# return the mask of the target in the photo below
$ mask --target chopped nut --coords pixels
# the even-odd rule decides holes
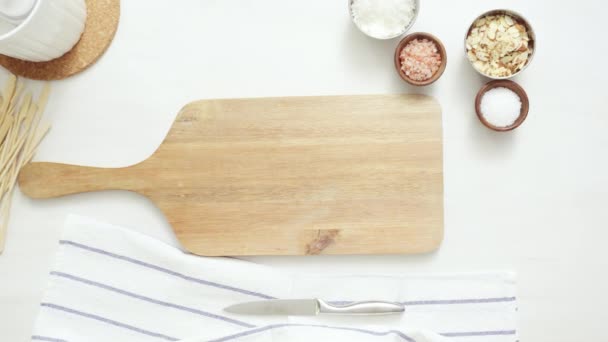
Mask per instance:
[[[531,54],[530,41],[529,35],[526,27],[509,15],[503,14],[486,16],[477,20],[474,24],[466,40],[467,56],[477,70],[486,75],[496,77],[504,77],[513,75],[523,68],[527,63]]]

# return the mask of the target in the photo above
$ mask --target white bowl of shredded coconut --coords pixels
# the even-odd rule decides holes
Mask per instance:
[[[359,30],[370,37],[378,39],[391,39],[402,35],[409,30],[415,21],[419,11],[419,0],[349,0],[349,9],[352,20]]]

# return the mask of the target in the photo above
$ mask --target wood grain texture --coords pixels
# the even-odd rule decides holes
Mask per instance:
[[[366,96],[349,96],[208,100],[191,103],[182,109],[164,141],[153,155],[141,163],[125,168],[107,169],[48,163],[33,163],[25,167],[19,178],[21,190],[31,197],[44,198],[80,192],[107,189],[123,189],[137,192],[148,197],[162,210],[183,246],[193,253],[212,256],[225,255],[379,254],[428,252],[438,248],[443,236],[443,188],[441,110],[432,98],[420,95],[370,95]]]

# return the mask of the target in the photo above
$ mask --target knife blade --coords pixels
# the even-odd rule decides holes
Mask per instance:
[[[375,301],[355,302],[344,305],[335,305],[319,299],[274,299],[272,300],[265,300],[248,302],[235,304],[224,308],[224,311],[235,314],[250,315],[282,315],[305,316],[312,316],[320,314],[349,315],[382,315],[397,314],[404,313],[405,309],[403,305],[396,303],[381,301]]]

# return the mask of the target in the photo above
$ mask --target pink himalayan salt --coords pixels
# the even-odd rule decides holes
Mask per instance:
[[[401,65],[401,69],[407,77],[415,81],[425,81],[429,79],[437,72],[440,67],[442,62],[442,58],[435,43],[425,38],[426,39],[415,39],[409,42],[403,49],[400,54]]]

